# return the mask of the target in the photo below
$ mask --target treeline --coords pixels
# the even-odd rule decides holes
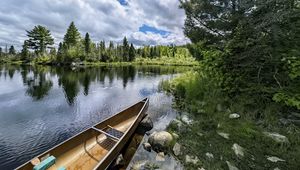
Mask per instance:
[[[63,63],[80,62],[84,61],[91,62],[130,62],[134,61],[136,57],[153,59],[162,57],[178,57],[178,55],[185,57],[192,57],[184,45],[180,47],[174,45],[164,46],[145,46],[137,48],[124,37],[122,43],[117,44],[112,41],[106,42],[104,40],[99,42],[93,42],[90,37],[89,33],[86,33],[83,38],[73,22],[71,22],[64,36],[63,41],[59,43],[58,48],[53,47],[54,43],[54,39],[51,34],[50,30],[43,26],[39,25],[36,26],[31,30],[27,32],[28,39],[24,41],[21,52],[17,53],[13,45],[8,50],[6,47],[5,51],[0,48],[0,53],[2,60],[5,59],[20,60],[24,62],[29,62],[34,61],[39,62]]]
[[[200,1],[192,0],[181,0],[181,6],[185,11],[187,17],[185,21],[184,33],[193,42],[189,47],[191,53],[202,62],[208,73],[215,72],[217,76],[213,76],[221,82],[223,91],[229,92],[230,96],[239,96],[243,94],[253,99],[259,104],[267,103],[274,100],[287,106],[300,109],[300,22],[300,5],[299,1],[291,0],[259,0],[255,1],[249,0],[244,1],[234,0],[204,0]]]

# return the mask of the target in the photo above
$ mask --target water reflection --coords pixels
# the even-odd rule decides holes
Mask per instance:
[[[70,105],[74,104],[76,97],[80,91],[80,87],[82,86],[84,95],[88,96],[90,86],[92,82],[99,82],[104,85],[107,79],[110,86],[115,79],[122,79],[122,83],[124,90],[129,82],[134,82],[135,78],[137,74],[137,68],[133,66],[129,66],[115,67],[106,66],[94,68],[66,68],[58,67],[36,66],[19,66],[21,67],[11,65],[5,66],[2,65],[0,68],[2,70],[0,73],[0,77],[2,76],[6,77],[8,75],[12,79],[16,71],[21,74],[23,83],[27,87],[26,94],[30,96],[35,100],[41,100],[46,96],[53,85],[52,79],[56,76],[58,77],[58,84],[64,91],[65,97]],[[184,68],[169,67],[165,68],[157,67],[151,66],[153,67],[138,67],[139,72],[143,74],[152,74],[152,76],[166,74],[172,74],[178,72]],[[144,91],[146,95],[150,93]]]
[[[150,97],[150,104],[149,111],[158,124],[168,118],[165,115],[174,115],[171,106],[171,102],[170,98],[157,90],[157,86],[162,79],[170,78],[174,74],[190,68],[172,67],[145,67],[139,66],[113,67],[109,66],[93,68],[70,68],[39,66],[24,66],[0,65],[0,169],[12,169],[36,155],[50,148],[68,138],[98,122],[110,116],[125,107],[144,97]],[[162,113],[164,114],[163,118],[161,118]]]

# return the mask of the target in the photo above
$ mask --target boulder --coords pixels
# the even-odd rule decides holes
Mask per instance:
[[[171,143],[173,140],[173,139],[172,135],[168,132],[164,131],[159,131],[161,132],[154,132],[149,136],[148,141],[152,147],[153,150],[157,152],[166,152],[170,149]]]
[[[272,162],[276,162],[274,163],[281,161],[282,162],[286,161],[282,159],[275,156],[269,156],[268,158],[267,156],[267,160],[271,161]]]
[[[161,162],[165,161],[165,157],[164,152],[159,152],[156,156],[156,161],[160,161]]]
[[[137,133],[141,134],[145,134],[146,132],[151,130],[153,127],[153,123],[150,117],[148,116],[146,116],[140,123],[137,129]]]
[[[239,157],[243,157],[244,155],[244,148],[243,148],[237,144],[235,144],[237,143],[233,144],[232,148],[235,154]]]
[[[278,133],[264,132],[265,135],[271,138],[275,141],[279,143],[289,143],[288,138],[287,137],[282,135]]]
[[[185,160],[185,161],[187,164],[190,163],[194,164],[194,165],[198,163],[199,162],[199,158],[196,156],[192,156],[186,155]]]
[[[146,142],[147,143],[143,143],[143,147],[146,151],[151,152],[151,147],[150,143]]]
[[[175,133],[172,133],[172,137],[173,135],[174,139],[178,139],[179,137],[179,135]]]
[[[205,154],[207,158],[212,159],[214,158],[214,155],[211,153],[208,152]]]
[[[181,121],[184,123],[188,124],[188,125],[192,124],[193,120],[192,122],[192,119],[189,118],[187,113],[184,113],[181,117]]]
[[[230,114],[229,117],[231,119],[235,119],[240,118],[240,115],[236,113],[232,113],[234,114]]]
[[[239,170],[236,166],[232,164],[228,161],[226,161],[227,165],[229,170]]]
[[[169,125],[171,127],[175,129],[176,130],[180,131],[182,128],[183,127],[183,123],[179,120],[177,119],[175,119],[171,121]]]
[[[217,132],[217,134],[226,139],[229,139],[229,134],[221,132]]]
[[[143,169],[143,167],[146,163],[147,165],[147,161],[139,161],[135,162],[133,165],[132,164],[130,169],[133,170],[139,170]]]
[[[178,156],[182,154],[181,151],[181,147],[182,147],[179,143],[175,143],[174,147],[173,148],[173,152],[175,156]]]

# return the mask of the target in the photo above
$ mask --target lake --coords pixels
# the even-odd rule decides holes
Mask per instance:
[[[174,67],[148,66],[119,66],[117,67],[107,66],[87,68],[72,68],[41,66],[24,66],[0,65],[0,169],[13,169],[37,155],[78,133],[96,123],[108,117],[127,106],[132,104],[145,97],[150,97],[150,105],[148,113],[150,113],[155,123],[155,128],[164,128],[168,122],[176,116],[176,112],[172,108],[172,99],[168,96],[158,90],[159,82],[163,79],[168,79],[189,68]]]

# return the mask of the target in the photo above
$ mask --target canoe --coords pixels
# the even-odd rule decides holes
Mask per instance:
[[[46,169],[49,170],[80,169],[84,170],[95,169],[105,170],[118,155],[124,146],[135,131],[139,123],[146,114],[148,108],[149,102],[148,98],[146,98],[133,105],[95,125],[67,140],[59,144],[17,168],[21,170],[42,170]]]

